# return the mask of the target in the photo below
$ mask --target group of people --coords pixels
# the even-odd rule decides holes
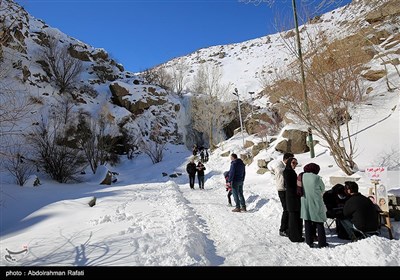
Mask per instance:
[[[284,153],[283,160],[267,166],[275,176],[276,186],[283,211],[279,230],[279,234],[288,238],[293,242],[305,242],[311,247],[316,247],[313,241],[318,240],[317,248],[328,247],[324,225],[328,217],[336,220],[336,230],[339,238],[355,240],[363,233],[377,232],[379,225],[379,214],[375,204],[367,197],[358,192],[357,182],[347,181],[343,184],[336,184],[331,190],[325,191],[325,184],[319,175],[320,167],[317,163],[308,163],[303,168],[303,172],[297,174],[295,170],[299,163],[292,153]],[[227,192],[228,204],[232,206],[231,196],[233,195],[235,207],[231,212],[247,212],[246,205],[243,193],[243,186],[246,174],[245,165],[234,152],[230,155],[231,163],[229,171],[224,172],[225,184]],[[202,161],[195,165],[193,157],[186,167],[189,178],[190,189],[194,189],[196,172],[198,174],[199,188],[204,190],[204,173],[205,167]],[[304,225],[304,238],[303,235],[303,223]]]
[[[235,204],[235,208],[231,212],[247,212],[246,204],[243,193],[243,187],[246,174],[245,165],[241,159],[233,152],[230,157],[231,161],[230,168],[227,181],[226,186],[231,192],[233,196]],[[230,202],[229,192],[228,190],[228,201]]]
[[[228,204],[232,206],[231,196],[233,195],[235,207],[231,212],[247,212],[246,205],[243,193],[243,186],[246,173],[245,169],[245,165],[242,160],[238,158],[237,154],[232,153],[230,157],[231,161],[230,170],[223,173],[226,181],[226,189],[228,192]],[[194,189],[196,171],[198,175],[199,188],[204,190],[204,171],[206,168],[200,160],[196,166],[193,157],[190,161],[186,166],[186,170],[189,176],[189,184],[191,189]]]
[[[377,209],[372,201],[358,192],[358,186],[356,182],[346,181],[344,185],[339,184],[334,186],[330,191],[325,191],[325,186],[322,179],[318,174],[320,170],[320,166],[315,163],[310,163],[304,166],[303,172],[297,174],[295,170],[298,162],[292,153],[284,153],[283,160],[273,165],[269,163],[268,168],[275,174],[276,186],[283,210],[279,232],[280,236],[286,236],[293,242],[305,242],[311,247],[315,247],[314,240],[317,239],[319,248],[328,246],[326,239],[325,229],[324,224],[328,217],[336,219],[336,228],[339,238],[354,240],[358,236],[358,232],[373,232],[378,230],[379,222]],[[302,237],[303,227],[304,220],[304,232],[305,238]]]
[[[198,152],[199,153],[201,162],[203,163],[208,162],[209,158],[209,156],[208,149],[201,146],[198,148],[199,147],[195,144],[192,151],[193,152],[193,156],[197,156]]]
[[[227,193],[228,203],[229,206],[232,206],[232,202],[231,197],[233,194],[235,204],[235,208],[231,212],[247,212],[246,205],[243,193],[243,189],[244,181],[246,173],[245,170],[245,166],[242,160],[238,158],[236,154],[232,153],[231,156],[231,163],[230,170],[226,171],[223,173],[225,180],[225,185]]]
[[[196,173],[197,173],[198,177],[199,190],[200,189],[204,189],[204,171],[207,169],[201,161],[199,161],[196,166],[196,163],[194,162],[194,158],[192,158],[186,167],[186,170],[189,176],[189,184],[191,189],[194,189]]]

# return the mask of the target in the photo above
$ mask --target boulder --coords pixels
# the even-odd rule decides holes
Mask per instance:
[[[103,185],[111,185],[112,181],[112,174],[109,170],[107,173],[106,171],[106,174],[104,178],[100,184]]]
[[[282,135],[282,137],[287,138],[282,140],[276,145],[275,149],[280,152],[285,153],[290,152],[294,154],[299,154],[304,153],[309,151],[309,147],[307,145],[306,141],[308,133],[305,131],[303,131],[295,129],[291,129],[289,130],[285,130]]]
[[[96,203],[96,197],[94,197],[89,201],[88,205],[91,207],[93,207]]]
[[[270,171],[266,168],[259,168],[256,173],[261,175],[267,173],[265,172],[269,172]]]

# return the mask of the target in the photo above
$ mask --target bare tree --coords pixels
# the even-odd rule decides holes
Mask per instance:
[[[12,55],[8,53],[3,52],[3,48],[9,46],[10,40],[13,36],[13,34],[16,30],[18,16],[17,14],[22,11],[22,8],[17,10],[11,9],[12,3],[0,0],[0,67],[0,137],[3,137],[7,135],[14,134],[16,125],[29,114],[29,110],[33,102],[24,96],[21,91],[15,89],[15,85],[11,82],[12,78],[13,62]],[[1,155],[4,152],[0,152]]]
[[[327,39],[322,36],[319,41],[315,40],[310,40],[308,44],[313,46],[312,49],[320,51],[309,58],[304,64],[309,97],[309,109],[311,113],[310,115],[303,105],[301,93],[297,90],[301,87],[297,69],[293,64],[292,75],[285,78],[278,79],[274,85],[267,91],[279,98],[283,109],[314,129],[317,134],[325,140],[330,148],[333,157],[338,166],[348,175],[353,174],[357,168],[354,161],[355,151],[353,138],[343,136],[350,135],[351,108],[362,101],[364,90],[362,86],[360,73],[361,71],[359,57],[350,51],[348,51],[344,42],[329,43]]]
[[[216,112],[210,111],[210,107],[212,107],[212,103],[218,101],[205,94],[199,94],[192,97],[191,102],[191,111],[192,127],[198,131],[208,135],[209,139],[209,145],[212,146],[213,142],[213,130],[212,132],[213,127],[214,117],[218,117],[218,113],[220,113],[220,110]]]
[[[13,79],[15,74],[13,66],[13,55],[5,51],[0,58],[0,134],[0,156],[14,157],[8,153],[14,144],[12,136],[19,136],[25,127],[20,126],[23,120],[27,120],[31,116],[30,111],[35,103],[33,99],[28,95],[26,91],[20,89]],[[0,50],[2,49],[3,43],[6,44],[6,40],[5,42],[0,42]]]
[[[182,61],[178,61],[172,68],[172,82],[174,91],[180,96],[182,95],[182,92],[187,82],[187,78],[186,75],[188,74],[190,67]]]
[[[195,76],[192,84],[193,90],[196,94],[192,99],[192,103],[191,110],[193,125],[195,129],[208,135],[210,147],[214,146],[214,131],[220,131],[222,127],[222,116],[224,107],[229,105],[222,102],[221,101],[229,91],[231,84],[226,85],[221,83],[222,74],[220,69],[218,66],[202,65],[201,66]]]
[[[160,162],[163,160],[164,150],[167,143],[166,139],[165,138],[162,134],[162,126],[158,123],[154,123],[152,127],[149,137],[145,137],[146,133],[142,131],[142,139],[139,144],[141,149],[143,150],[146,155],[148,155],[151,160],[153,164]]]
[[[59,119],[51,118],[48,119],[42,118],[42,121],[28,137],[29,140],[33,148],[35,155],[35,159],[39,166],[45,170],[45,172],[49,174],[51,178],[61,183],[65,183],[71,180],[76,180],[76,175],[79,174],[82,169],[87,163],[81,151],[80,150],[69,146],[68,137],[66,134],[65,126],[59,122]]]
[[[21,131],[17,129],[18,124],[23,120],[28,118],[30,113],[30,109],[34,103],[32,99],[27,98],[22,92],[7,88],[3,88],[0,81],[0,137],[3,137],[15,134],[21,133]]]
[[[268,120],[268,124],[266,127],[266,131],[267,135],[275,135],[282,129],[283,125],[283,119],[279,113],[279,111],[276,106],[275,106],[270,109],[270,117]]]
[[[269,91],[280,103],[283,113],[287,112],[309,126],[309,132],[313,129],[320,137],[324,139],[330,148],[333,157],[338,166],[347,174],[352,174],[358,169],[354,161],[355,153],[355,147],[354,138],[345,136],[350,135],[349,123],[351,119],[351,108],[361,102],[364,97],[364,90],[362,86],[361,66],[365,61],[365,54],[359,47],[360,43],[352,47],[346,44],[346,40],[338,40],[330,43],[323,32],[315,32],[315,38],[311,38],[310,34],[307,30],[311,26],[304,26],[301,33],[306,36],[302,40],[306,40],[306,44],[300,44],[300,38],[297,26],[297,17],[296,0],[292,1],[297,38],[297,44],[289,38],[290,32],[282,33],[288,36],[280,36],[286,47],[292,55],[298,58],[297,64],[291,64],[291,70],[287,71],[285,76],[279,77],[270,89],[274,88],[277,92]],[[337,5],[341,2],[327,0],[312,8],[314,15],[332,5]],[[308,16],[310,10],[305,1],[297,1],[303,4],[303,15]],[[299,93],[298,88],[303,88],[303,96]],[[308,52],[304,50],[301,46],[308,46]],[[267,3],[271,5],[276,1],[271,0]],[[313,21],[319,20],[317,15]],[[301,21],[306,22],[305,17]],[[302,57],[302,53],[307,54]]]
[[[208,64],[202,64],[195,79],[194,84],[202,84],[202,91],[195,91],[195,92],[204,94],[220,99],[224,97],[228,92],[231,86],[230,84],[223,84],[221,80],[222,78],[222,72],[220,66],[212,66]],[[200,81],[196,81],[197,78]]]
[[[155,68],[145,70],[142,74],[148,83],[157,85],[166,90],[171,90],[173,87],[173,79],[171,75],[169,74],[164,66],[160,66],[156,67],[153,67]]]
[[[192,84],[191,90],[196,93],[206,94],[207,73],[206,72],[205,66],[202,64],[198,69],[193,79]]]
[[[72,90],[76,84],[79,77],[83,69],[82,61],[71,56],[68,51],[68,46],[65,45],[61,45],[60,41],[56,38],[50,38],[47,48],[43,51],[43,55],[44,61],[48,64],[51,74],[51,78],[59,88],[61,93],[62,93],[68,90]]]
[[[31,145],[32,149],[33,159],[39,167],[49,174],[51,178],[61,183],[77,179],[77,175],[87,163],[82,151],[78,148],[72,134],[70,134],[70,129],[75,126],[77,119],[76,114],[73,110],[74,105],[71,96],[61,96],[56,104],[47,111],[47,115],[43,114],[38,124],[26,138]]]
[[[131,160],[132,159],[134,158],[134,155],[139,153],[139,148],[138,144],[139,142],[139,138],[132,130],[124,128],[121,128],[121,132],[123,141],[123,144],[127,152],[127,158]]]
[[[94,175],[95,174],[100,161],[99,151],[97,148],[97,139],[95,131],[97,127],[96,123],[91,120],[89,116],[81,112],[78,117],[78,123],[76,127],[71,127],[67,133],[75,137],[77,143],[77,147],[82,150],[89,165]]]
[[[22,187],[28,179],[34,169],[34,164],[27,158],[23,154],[23,149],[22,145],[14,145],[11,149],[8,154],[13,155],[12,157],[8,157],[5,162],[5,167],[9,172],[15,178],[15,182]]]
[[[73,110],[76,105],[72,97],[68,95],[64,95],[62,96],[56,96],[57,103],[54,105],[51,111],[53,115],[53,118],[58,119],[59,122],[66,126],[67,124],[72,123],[75,119],[76,118],[75,114]]]
[[[68,130],[68,134],[75,139],[78,148],[82,150],[89,165],[94,175],[95,174],[99,165],[103,165],[107,162],[113,163],[119,160],[114,157],[114,150],[117,139],[114,132],[112,130],[110,121],[107,121],[108,111],[103,106],[103,109],[100,113],[98,118],[92,118],[88,113],[80,112],[78,119],[78,123],[76,127],[70,127]]]
[[[398,147],[392,147],[390,151],[380,155],[376,160],[375,166],[383,166],[388,168],[388,170],[399,170],[400,168],[400,152]]]

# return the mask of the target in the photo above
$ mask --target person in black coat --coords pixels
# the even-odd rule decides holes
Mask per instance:
[[[300,197],[297,193],[297,175],[294,169],[298,163],[296,158],[292,157],[287,160],[285,169],[283,172],[284,183],[286,191],[286,206],[289,214],[288,231],[288,235],[289,239],[293,242],[303,242],[304,238],[302,237],[303,225],[303,221],[300,217],[301,203]]]
[[[200,189],[204,189],[204,171],[206,168],[200,160],[197,165],[197,170],[199,186]]]
[[[326,213],[328,218],[335,219],[336,227],[336,232],[339,239],[345,239],[349,240],[350,238],[347,233],[342,224],[341,220],[344,219],[343,212],[343,208],[345,203],[349,197],[346,193],[344,185],[340,184],[336,184],[331,190],[326,191],[323,195],[323,200],[325,205],[327,209]]]
[[[189,176],[189,180],[190,188],[193,189],[194,189],[195,180],[195,176],[197,169],[197,167],[195,163],[194,164],[194,159],[191,159],[189,163],[187,164],[186,169],[187,172]]]
[[[345,218],[342,223],[347,232],[349,236],[353,236],[353,238],[358,235],[354,231],[353,227],[363,232],[374,232],[378,230],[379,225],[378,212],[373,202],[367,197],[358,192],[358,183],[350,181],[346,181],[345,184],[346,191],[350,197],[346,202],[343,209],[343,214]]]

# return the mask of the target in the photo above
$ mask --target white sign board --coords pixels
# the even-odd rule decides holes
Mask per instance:
[[[387,167],[369,167],[365,169],[366,175],[370,180],[373,186],[370,189],[369,193],[370,197],[373,197],[373,201],[379,206],[382,211],[387,212],[389,211],[388,203],[387,186]]]

